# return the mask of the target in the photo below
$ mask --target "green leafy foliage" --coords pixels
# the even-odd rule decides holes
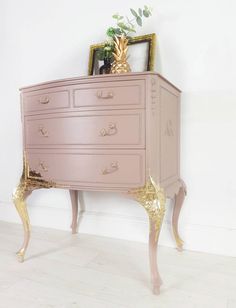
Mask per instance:
[[[130,27],[125,24],[126,23],[120,22],[116,24],[123,30],[129,30]]]
[[[117,35],[119,35],[118,36],[123,34],[127,37],[130,33],[134,33],[136,32],[135,28],[135,24],[141,27],[143,24],[143,17],[147,18],[152,15],[151,14],[151,10],[146,4],[143,8],[139,8],[136,10],[132,8],[130,8],[130,12],[131,12],[133,19],[129,19],[126,15],[126,23],[123,16],[117,13],[112,16],[114,20],[115,19],[117,27],[110,27],[114,30],[107,32],[107,33],[109,37],[113,37]]]
[[[139,16],[137,16],[136,21],[137,23],[141,28],[142,24],[142,18]]]
[[[116,14],[111,17],[118,20],[120,20],[124,18],[124,16],[121,16],[117,14]]]
[[[130,10],[133,15],[133,16],[137,18],[138,16],[138,15],[134,9],[130,8]]]
[[[110,40],[106,41],[103,48],[98,52],[99,58],[99,60],[103,60],[105,59],[112,58],[113,56],[112,52],[114,51],[114,44],[113,47],[111,42],[113,38],[114,39],[115,36],[121,36],[122,34],[129,38],[131,34],[136,33],[136,26],[142,27],[143,23],[143,19],[152,16],[151,11],[153,10],[147,6],[145,4],[143,8],[139,8],[136,10],[132,8],[130,8],[131,16],[131,18],[125,17],[117,13],[112,15],[112,17],[115,21],[116,22],[116,26],[109,27],[106,32],[107,35]]]
[[[114,43],[113,41],[107,41],[104,43],[104,47],[99,49],[97,53],[97,56],[99,60],[111,59],[111,60],[113,59]]]
[[[143,14],[145,17],[149,17],[149,13],[145,10],[143,10]]]

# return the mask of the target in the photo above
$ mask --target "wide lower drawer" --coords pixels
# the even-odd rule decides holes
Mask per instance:
[[[70,95],[69,88],[64,87],[60,87],[58,90],[57,88],[51,89],[47,89],[30,92],[29,92],[22,94],[22,100],[24,113],[28,113],[37,112],[39,113],[45,111],[54,110],[58,110],[66,108],[69,108],[70,104]]]
[[[35,150],[27,150],[27,159],[30,169],[29,174],[31,177],[35,177],[54,182],[59,185],[66,186],[78,186],[107,188],[108,187],[135,187],[143,185],[145,181],[145,150],[121,151],[110,150],[108,151],[101,151],[97,150],[89,151],[59,151],[55,153],[51,151]]]
[[[55,115],[35,116],[29,116],[25,118],[25,141],[27,147],[43,146],[48,147],[78,146],[91,147],[126,147],[145,148],[145,112],[142,110],[133,110],[135,111],[125,110],[127,111],[85,112]]]
[[[145,80],[127,80],[125,81],[102,82],[98,83],[82,84],[78,85],[73,88],[73,103],[74,107],[86,108],[91,107],[99,107],[105,108],[111,106],[121,106],[125,108],[132,106],[134,108],[143,108],[145,101]]]

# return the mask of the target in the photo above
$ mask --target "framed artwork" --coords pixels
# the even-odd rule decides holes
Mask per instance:
[[[134,72],[153,71],[154,69],[155,43],[156,45],[156,36],[153,32],[153,34],[149,34],[135,37],[133,37],[129,40],[128,47],[129,45],[128,52],[128,62],[131,68],[131,71]],[[89,62],[88,69],[88,75],[98,75],[100,66],[104,63],[98,59],[98,55],[99,49],[103,48],[104,44],[100,43],[101,44],[95,44],[90,46]]]

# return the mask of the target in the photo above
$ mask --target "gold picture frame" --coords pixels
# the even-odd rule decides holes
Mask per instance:
[[[138,71],[153,71],[154,69],[155,52],[156,42],[156,34],[152,33],[131,38],[128,43],[129,47],[129,51],[131,55],[128,60],[129,64],[131,64],[131,71],[135,72]],[[88,69],[88,75],[97,75],[99,70],[99,65],[100,67],[99,61],[97,57],[97,52],[104,46],[104,42],[99,44],[95,44],[90,46],[89,60]],[[133,61],[133,63],[130,63],[131,58]],[[131,56],[135,54],[135,58]],[[144,57],[143,52],[145,55]]]

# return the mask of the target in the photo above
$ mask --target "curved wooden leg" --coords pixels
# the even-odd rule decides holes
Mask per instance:
[[[70,194],[71,201],[72,207],[72,225],[71,223],[72,234],[76,234],[77,233],[77,229],[78,223],[77,225],[78,213],[78,191],[76,190],[69,190]]]
[[[27,249],[30,238],[30,223],[25,200],[31,193],[33,191],[28,187],[27,182],[24,178],[22,179],[21,179],[20,183],[16,189],[13,194],[13,201],[21,219],[23,224],[24,232],[24,241],[21,248],[20,249],[17,253],[18,258],[19,262],[23,262],[26,250]]]
[[[50,181],[46,181],[42,178],[41,174],[38,173],[36,178],[34,178],[36,172],[31,170],[28,164],[26,156],[26,152],[24,152],[23,171],[19,185],[17,187],[13,193],[13,201],[21,219],[23,224],[24,232],[24,241],[21,248],[17,253],[18,259],[21,262],[23,262],[26,251],[30,238],[30,223],[28,214],[25,199],[30,195],[33,190],[41,188],[49,188],[56,187],[56,183]]]
[[[182,251],[184,242],[183,241],[180,237],[179,235],[178,224],[180,212],[185,198],[186,192],[186,187],[184,182],[182,180],[181,182],[181,186],[178,193],[175,195],[173,212],[172,221],[172,227],[174,236],[177,246],[177,250]]]
[[[162,280],[159,273],[157,263],[157,255],[158,239],[156,239],[156,232],[155,223],[154,221],[150,221],[150,225],[149,242],[149,257],[150,263],[151,279],[153,287],[153,293],[156,294],[160,294],[160,287],[162,284]]]
[[[147,212],[149,216],[150,225],[149,242],[149,254],[150,264],[151,276],[153,287],[153,294],[160,294],[160,287],[162,283],[161,277],[160,277],[157,264],[157,249],[159,236],[165,212],[165,203],[166,201],[164,191],[157,186],[151,178],[144,187],[137,189],[132,191],[137,201],[144,207]]]
[[[78,221],[78,225],[77,229],[78,228],[82,220],[83,215],[85,211],[85,205],[84,200],[83,193],[82,191],[78,191],[78,201],[80,209],[79,214]]]

